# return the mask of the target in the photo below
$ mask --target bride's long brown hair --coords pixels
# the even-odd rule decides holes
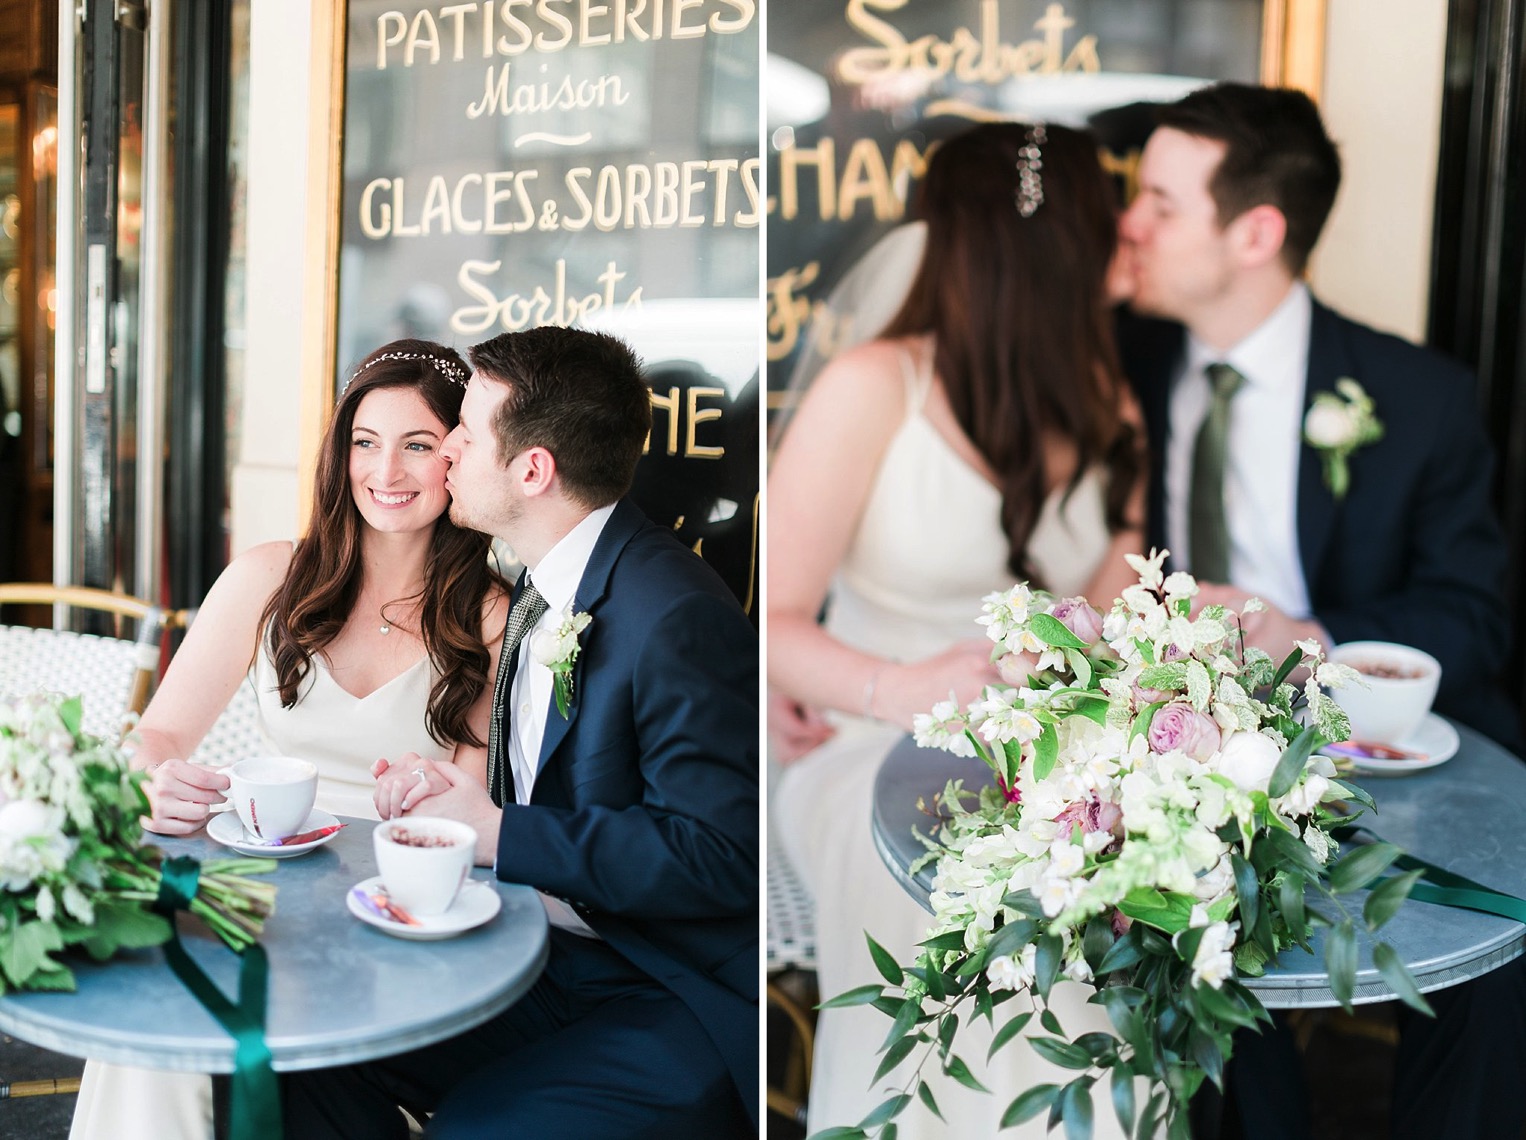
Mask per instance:
[[[269,600],[261,617],[283,707],[293,707],[315,656],[338,635],[355,606],[362,582],[361,540],[364,523],[351,495],[349,457],[355,412],[366,394],[380,388],[409,388],[417,392],[448,431],[457,424],[469,368],[454,350],[429,341],[402,339],[378,348],[363,361],[341,395],[321,444],[315,480],[315,509],[308,533],[295,550],[283,582]],[[455,526],[444,513],[435,523],[426,560],[419,608],[420,634],[438,674],[427,703],[426,728],[436,743],[482,745],[468,723],[468,712],[488,682],[489,654],[482,637],[484,601],[491,590],[507,590],[506,583],[488,566],[488,536]]]
[[[1084,132],[1049,124],[1041,151],[1042,204],[1027,218],[1017,210],[1018,162],[1030,129],[1022,123],[986,123],[942,143],[931,157],[917,200],[927,227],[925,252],[907,300],[882,335],[889,337],[933,333],[934,365],[958,423],[995,472],[1003,496],[1002,523],[1009,540],[1009,566],[1018,577],[1039,582],[1026,549],[1048,491],[1043,441],[1061,438],[1074,444],[1077,459],[1065,487],[1067,496],[1094,463],[1107,468],[1106,521],[1113,532],[1126,526],[1126,505],[1143,465],[1139,435],[1119,412],[1124,389],[1104,282],[1116,247],[1116,195],[1098,162],[1096,140]]]

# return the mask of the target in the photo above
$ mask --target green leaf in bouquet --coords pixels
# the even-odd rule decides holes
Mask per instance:
[[[1260,910],[1260,885],[1255,871],[1239,852],[1231,852],[1231,862],[1240,912],[1244,924],[1247,928],[1254,926]]]
[[[1257,1019],[1252,1011],[1244,1007],[1232,996],[1224,991],[1205,984],[1195,986],[1194,994],[1200,1009],[1214,1019],[1239,1027],[1250,1028],[1255,1026]]]
[[[921,1001],[914,997],[907,997],[902,1002],[890,1031],[880,1048],[885,1049],[911,1032],[922,1019]]]
[[[1024,1030],[1031,1020],[1033,1015],[1032,1011],[1026,1011],[1011,1018],[993,1037],[987,1056],[988,1061],[994,1056],[996,1052]]]
[[[1175,959],[1175,952],[1169,940],[1153,929],[1144,928],[1140,930],[1140,947],[1148,955],[1170,959]]]
[[[1118,909],[1131,919],[1142,922],[1173,935],[1188,927],[1192,908],[1196,901],[1194,897],[1176,892],[1161,892],[1151,888],[1135,888],[1118,905]]]
[[[865,1128],[857,1126],[835,1126],[810,1135],[809,1140],[867,1140],[868,1134]]]
[[[1324,737],[1316,730],[1306,729],[1295,737],[1284,751],[1269,781],[1268,794],[1273,799],[1286,795],[1304,769],[1310,756],[1316,747],[1326,742]]]
[[[1089,1053],[1073,1043],[1053,1037],[1036,1037],[1030,1039],[1030,1045],[1041,1057],[1061,1067],[1073,1070],[1085,1070],[1091,1067],[1092,1059]]]
[[[1145,1108],[1138,1120],[1135,1133],[1135,1140],[1156,1140],[1159,1131],[1161,1111],[1167,1099],[1163,1092],[1156,1092],[1147,1099]]]
[[[1099,915],[1090,919],[1085,928],[1082,944],[1083,957],[1092,971],[1094,977],[1098,975],[1098,970],[1103,959],[1116,941],[1109,919]]]
[[[1306,844],[1299,838],[1280,828],[1274,828],[1268,830],[1257,846],[1266,845],[1269,853],[1282,863],[1305,874],[1311,879],[1319,878],[1322,868]]]
[[[1027,1090],[1010,1102],[1002,1116],[999,1128],[1005,1129],[1024,1123],[1050,1109],[1055,1103],[1060,1093],[1060,1087],[1055,1084],[1040,1084]]]
[[[1159,701],[1146,706],[1136,717],[1129,734],[1129,740],[1132,741],[1135,737],[1146,734],[1156,713],[1169,702],[1165,701]]]
[[[1385,871],[1402,853],[1398,846],[1381,841],[1354,847],[1341,857],[1329,868],[1328,877],[1331,889],[1337,893],[1345,893],[1365,887]]]
[[[819,1003],[816,1008],[820,1009],[843,1008],[874,1003],[884,995],[883,986],[874,984],[856,987]],[[902,999],[890,999],[893,1005],[899,1010]]]
[[[866,933],[865,935],[871,956],[877,968],[883,977],[892,985],[901,985],[905,976],[903,971],[893,956]]]
[[[75,694],[60,702],[57,706],[58,715],[66,730],[76,738],[80,738],[83,721],[83,706],[81,697]]]
[[[1047,779],[1056,764],[1058,755],[1058,740],[1055,728],[1050,724],[1046,724],[1038,738],[1034,742],[1034,763],[1033,768],[1035,780],[1042,781]]]
[[[867,1003],[879,1012],[893,1019],[899,1014],[904,999],[888,994],[884,994]],[[819,1003],[818,1008],[827,1008],[828,1003]],[[862,1002],[854,1002],[849,1004],[865,1004]],[[860,987],[872,989],[877,987]],[[849,991],[850,994],[858,991]],[[836,1001],[840,999],[832,999]]]
[[[1126,936],[1115,941],[1094,969],[1094,975],[1099,979],[1115,971],[1126,969],[1136,964],[1145,956],[1138,937]]]
[[[1357,956],[1354,928],[1352,921],[1348,919],[1331,928],[1326,937],[1325,950],[1325,963],[1332,994],[1347,1013],[1351,1013],[1351,1000],[1354,990]]]
[[[1064,1116],[1066,1140],[1091,1140],[1093,1129],[1093,1109],[1090,1089],[1093,1082],[1091,1077],[1076,1080],[1067,1085],[1060,1096]]]
[[[1231,951],[1237,973],[1244,976],[1259,977],[1265,972],[1265,966],[1269,959],[1265,952],[1256,944],[1249,942],[1240,942]]]
[[[1384,941],[1373,946],[1373,960],[1381,975],[1402,1001],[1419,1012],[1435,1017],[1434,1011],[1419,990],[1410,972],[1392,946]]]
[[[1187,684],[1188,665],[1186,661],[1174,661],[1149,666],[1140,673],[1137,683],[1141,688],[1161,690],[1184,690]]]
[[[1114,1111],[1125,1137],[1132,1132],[1134,1127],[1136,1106],[1133,1075],[1127,1067],[1121,1065],[1113,1068],[1111,1078],[1111,1098]]]
[[[1052,615],[1040,613],[1032,616],[1029,623],[1029,630],[1036,637],[1047,645],[1055,648],[1080,650],[1088,648],[1088,644]]]
[[[1303,651],[1295,647],[1282,662],[1278,667],[1270,686],[1274,691],[1278,689],[1298,666],[1303,658]]]
[[[1038,938],[1035,965],[1034,989],[1046,1000],[1059,974],[1063,957],[1063,943],[1058,935],[1046,934]]]
[[[83,940],[86,949],[96,960],[106,960],[119,949],[134,949],[160,945],[169,938],[172,929],[169,921],[161,915],[139,908],[137,904],[102,895],[95,903],[95,923]]]
[[[1389,877],[1373,888],[1364,904],[1363,916],[1369,930],[1375,932],[1391,918],[1408,897],[1414,885],[1424,874],[1424,870],[1418,869]]]
[[[1207,1079],[1212,1081],[1215,1086],[1222,1089],[1223,1083],[1224,1052],[1215,1036],[1200,1029],[1194,1029],[1191,1034],[1190,1043],[1190,1054],[1193,1061]]]
[[[1090,662],[1079,649],[1067,647],[1064,651],[1065,656],[1078,685],[1084,688],[1091,686],[1093,671]]]
[[[1323,693],[1316,693],[1310,701],[1310,710],[1314,727],[1327,741],[1335,742],[1348,740],[1352,734],[1349,718],[1339,704]]]
[[[1014,910],[1019,913],[1035,919],[1041,919],[1043,915],[1042,905],[1029,889],[1025,889],[1008,892],[1003,898],[1002,907]]]
[[[1065,1032],[1053,1010],[1047,1007],[1042,1012],[1040,1018],[1041,1026],[1049,1032],[1062,1037],[1066,1036]]]
[[[31,979],[36,973],[57,966],[48,958],[49,954],[63,948],[63,941],[55,923],[35,920],[17,923],[9,929],[7,938],[0,940],[0,968],[14,988],[27,988],[31,983]]]
[[[1093,994],[1089,1001],[1103,1006],[1119,1036],[1125,1040],[1131,1040],[1137,1019],[1136,1009],[1143,998],[1143,991],[1128,986],[1104,986]]]
[[[921,941],[918,945],[930,950],[945,951],[960,951],[964,949],[965,943],[965,936],[962,928],[945,932]]]
[[[958,1030],[959,1018],[956,1012],[951,1011],[944,1014],[940,1020],[938,1034],[938,1043],[940,1055],[946,1058],[950,1052],[954,1038]]]
[[[872,1079],[872,1083],[877,1083],[900,1064],[919,1043],[915,1036],[906,1036],[897,1041],[887,1050]]]
[[[1089,1054],[1096,1063],[1109,1062],[1117,1052],[1118,1041],[1112,1034],[1099,1031],[1093,1031],[1080,1036],[1074,1043]]]
[[[1332,779],[1330,783],[1332,788],[1338,792],[1342,799],[1356,802],[1369,811],[1376,812],[1376,804],[1371,795],[1359,786],[1339,780]]]
[[[898,1124],[891,1122],[885,1125],[879,1134],[878,1140],[897,1140],[898,1136]]]
[[[1085,695],[1076,697],[1073,702],[1073,708],[1076,715],[1084,716],[1101,726],[1106,727],[1108,714],[1111,707],[1110,701],[1103,696]]]
[[[1284,872],[1278,881],[1279,911],[1293,940],[1300,944],[1306,943],[1308,935],[1308,925],[1305,912],[1304,895],[1306,880],[1297,870]]]
[[[944,1119],[930,1086],[923,1080],[919,1080],[917,1092],[918,1097],[929,1111],[940,1120]]]
[[[1024,916],[1006,921],[994,934],[987,944],[988,956],[987,960],[1005,955],[1013,955],[1019,953],[1023,947],[1034,940],[1038,933],[1038,925],[1037,920]]]
[[[1191,659],[1186,662],[1186,671],[1187,695],[1193,706],[1202,712],[1207,710],[1212,693],[1212,681],[1204,664],[1196,659]]]
[[[976,1017],[985,1017],[988,1023],[994,1026],[994,1009],[995,1005],[988,985],[978,985],[975,992],[975,999]]]
[[[988,1093],[989,1091],[974,1075],[962,1059],[956,1055],[948,1057],[944,1066],[944,1072],[962,1085],[975,1091]]]
[[[32,991],[73,992],[77,989],[76,979],[72,971],[62,964],[50,961],[47,965],[32,975],[27,984],[27,988]]]
[[[898,1094],[889,1098],[876,1107],[873,1111],[860,1122],[859,1128],[867,1130],[886,1124],[897,1116],[911,1100],[910,1094]]]

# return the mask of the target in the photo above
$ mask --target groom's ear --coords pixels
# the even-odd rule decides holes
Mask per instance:
[[[1259,268],[1280,258],[1287,233],[1286,217],[1278,207],[1268,204],[1261,204],[1246,210],[1226,227],[1238,261],[1245,268]]]
[[[527,496],[539,496],[550,492],[556,484],[557,469],[555,457],[545,447],[535,446],[522,451],[516,460],[522,465],[519,475],[520,489]]]

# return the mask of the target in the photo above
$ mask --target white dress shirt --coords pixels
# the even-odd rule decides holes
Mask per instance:
[[[1175,379],[1170,400],[1165,482],[1167,538],[1174,566],[1191,570],[1188,520],[1193,449],[1211,398],[1206,366],[1218,362],[1230,363],[1246,380],[1232,400],[1227,442],[1224,494],[1231,584],[1269,602],[1294,619],[1311,617],[1308,592],[1302,569],[1297,532],[1296,500],[1312,309],[1310,294],[1302,283],[1295,283],[1284,300],[1262,324],[1226,352],[1216,352],[1189,335],[1184,371]]]
[[[596,543],[614,509],[614,504],[593,511],[549,550],[528,576],[547,603],[546,611],[520,642],[516,671],[510,695],[509,759],[514,780],[517,804],[528,805],[536,778],[548,714],[553,707],[553,675],[550,669],[533,658],[530,642],[538,631],[558,628],[574,598]],[[589,936],[598,937],[562,900],[542,894],[551,924]]]

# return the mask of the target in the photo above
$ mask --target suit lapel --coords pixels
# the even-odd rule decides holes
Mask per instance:
[[[1305,441],[1300,444],[1296,509],[1300,560],[1312,605],[1318,573],[1334,529],[1336,502],[1324,482],[1319,453]],[[1312,304],[1308,368],[1300,427],[1317,393],[1334,391],[1337,378],[1352,374],[1353,369],[1341,340],[1336,315],[1316,300]]]
[[[540,789],[545,772],[578,716],[587,695],[584,690],[586,652],[591,639],[600,636],[598,609],[607,591],[611,572],[619,553],[634,534],[647,520],[640,510],[623,498],[616,506],[594,547],[574,597],[573,612],[587,612],[594,618],[582,635],[582,648],[572,674],[572,699],[565,719],[557,709],[553,692],[547,713],[537,771],[536,788]]]

